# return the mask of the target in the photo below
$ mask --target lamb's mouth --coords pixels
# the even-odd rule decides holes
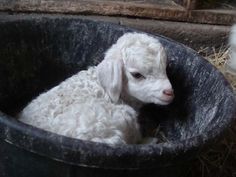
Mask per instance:
[[[169,97],[166,99],[164,99],[159,97],[155,97],[154,96],[155,100],[159,100],[158,101],[154,101],[155,104],[168,105],[169,104],[173,101],[174,97]]]

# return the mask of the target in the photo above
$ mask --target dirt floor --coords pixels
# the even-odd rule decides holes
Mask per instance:
[[[228,130],[224,138],[213,147],[211,147],[204,152],[205,153],[200,154],[194,163],[192,167],[186,175],[186,177],[236,177],[236,122],[232,127],[232,128]],[[236,92],[236,75],[229,74],[225,68],[225,64],[229,57],[228,58],[229,48],[223,47],[217,50],[215,48],[211,48],[210,53],[208,48],[201,50],[198,52],[218,68],[225,76],[229,81]]]

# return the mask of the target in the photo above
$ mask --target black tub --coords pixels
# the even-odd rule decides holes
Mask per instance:
[[[213,139],[220,137],[225,129],[232,123],[236,107],[235,100],[231,88],[222,75],[211,65],[192,50],[182,45],[163,37],[158,37],[167,50],[169,63],[168,73],[175,90],[176,97],[174,103],[162,109],[151,104],[143,109],[145,119],[139,122],[146,124],[148,119],[160,126],[162,131],[168,140],[155,145],[129,145],[114,148],[104,144],[88,142],[64,137],[29,126],[17,121],[14,117],[33,97],[57,84],[66,78],[90,65],[96,64],[102,60],[104,51],[116,41],[119,36],[128,31],[136,31],[124,27],[79,19],[71,16],[23,16],[19,15],[13,16],[0,16],[0,111],[0,168],[0,177],[51,177],[100,176],[104,177],[123,176],[137,177],[142,176],[174,177],[183,175],[191,161],[202,147],[209,145]]]

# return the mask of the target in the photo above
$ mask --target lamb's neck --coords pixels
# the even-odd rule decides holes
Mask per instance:
[[[131,97],[131,96],[124,93],[122,94],[121,94],[120,98],[121,102],[125,103],[126,104],[127,104],[133,108],[137,111],[143,106],[143,103],[137,99],[133,97]]]

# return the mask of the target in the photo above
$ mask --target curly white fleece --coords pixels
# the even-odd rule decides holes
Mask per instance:
[[[138,109],[137,105],[145,103],[167,104],[171,102],[173,98],[171,94],[171,85],[166,75],[166,57],[164,49],[157,39],[155,39],[145,34],[133,33],[127,33],[120,38],[107,52],[103,61],[97,66],[91,67],[87,70],[81,71],[50,90],[40,95],[26,106],[19,115],[19,120],[26,123],[43,129],[52,132],[70,137],[86,140],[111,144],[113,145],[122,144],[132,144],[140,142],[142,138],[137,120]],[[143,77],[136,77],[137,73]]]
[[[112,144],[129,142],[130,143],[136,143],[140,138],[139,126],[136,122],[136,112],[129,106],[122,104],[116,104],[112,103],[108,95],[101,86],[98,81],[96,71],[96,67],[92,67],[85,71],[82,71],[63,82],[59,85],[53,88],[47,92],[42,94],[36,99],[31,102],[22,112],[19,119],[24,122],[44,129],[56,133],[70,137],[87,140]]]

